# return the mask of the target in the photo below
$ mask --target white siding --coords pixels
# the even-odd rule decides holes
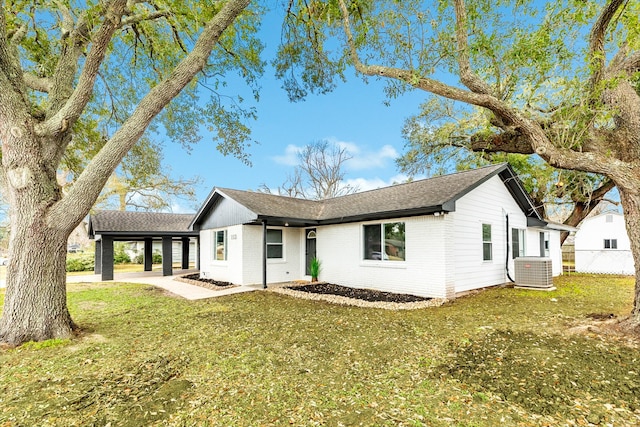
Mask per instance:
[[[363,222],[317,227],[317,257],[322,261],[322,270],[320,274],[320,280],[357,288],[367,288],[392,292],[406,293],[428,297],[446,297],[447,263],[445,257],[445,226],[446,216],[421,216],[408,218],[397,218],[392,220]],[[363,224],[378,224],[383,222],[405,222],[405,241],[406,257],[405,261],[363,260],[364,248]]]
[[[623,215],[616,213],[608,213],[585,219],[580,226],[575,236],[575,263],[576,271],[580,272],[614,274],[635,274],[635,268]],[[604,249],[604,239],[617,239],[617,249]],[[607,223],[607,215],[612,221]]]
[[[300,252],[300,229],[287,227],[268,227],[283,230],[283,240],[284,248],[283,259],[268,259],[267,264],[267,283],[276,283],[296,280],[301,278],[300,271],[300,265],[304,263],[304,259],[301,259]],[[244,261],[243,272],[243,284],[257,284],[262,283],[263,277],[263,249],[262,244],[263,238],[262,234],[263,230],[261,226],[244,225],[243,228],[243,257]]]
[[[455,262],[455,292],[461,292],[501,284],[507,282],[506,271],[507,242],[506,237],[506,215],[509,215],[510,228],[526,228],[526,218],[517,204],[499,177],[495,176],[458,200],[456,204],[456,211],[450,215],[454,218]],[[492,228],[492,237],[493,257],[492,261],[483,261],[482,224],[490,224]],[[513,273],[513,265],[511,261],[511,271]]]
[[[243,283],[242,270],[243,261],[242,246],[243,237],[242,235],[243,227],[239,225],[209,230],[201,230],[200,235],[201,252],[200,255],[201,263],[200,268],[202,277],[239,284]],[[214,240],[214,232],[220,230],[227,230],[227,260],[213,260]]]
[[[562,253],[560,241],[560,231],[532,227],[527,229],[526,234],[526,239],[525,256],[530,257],[534,257],[545,256],[545,254],[541,254],[540,241],[540,233],[549,233],[549,253],[548,258],[552,259],[552,274],[554,277],[562,274]]]

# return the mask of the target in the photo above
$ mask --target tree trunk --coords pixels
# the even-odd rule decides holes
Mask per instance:
[[[39,341],[55,338],[67,338],[71,336],[74,326],[67,308],[66,293],[66,251],[67,235],[63,232],[47,227],[44,215],[38,212],[29,214],[24,212],[14,215],[11,232],[10,251],[11,257],[7,270],[7,286],[2,317],[0,321],[0,341],[15,345],[30,341]]]
[[[628,236],[635,265],[635,279],[634,302],[630,320],[634,325],[640,325],[640,232],[640,193],[638,192],[640,188],[640,182],[635,190],[624,189],[619,187],[619,191],[623,208]]]
[[[62,198],[61,189],[57,181],[56,168],[47,162],[41,147],[46,146],[46,141],[34,135],[28,121],[22,132],[18,126],[11,128],[15,137],[2,145],[2,165],[6,179],[3,183],[4,194],[7,199],[11,224],[9,247],[10,260],[7,269],[5,302],[0,323],[0,342],[16,345],[29,341],[40,341],[48,339],[70,337],[74,326],[67,308],[66,293],[66,248],[68,236],[81,220],[83,215],[76,212],[65,212],[64,218],[50,219],[51,208]]]

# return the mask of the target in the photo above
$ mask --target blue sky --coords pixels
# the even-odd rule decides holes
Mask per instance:
[[[404,143],[401,133],[404,120],[416,112],[425,95],[416,93],[392,101],[391,106],[385,106],[382,84],[366,84],[354,77],[348,83],[342,84],[331,94],[320,96],[310,96],[305,102],[290,103],[279,82],[271,78],[264,82],[260,101],[257,105],[258,119],[250,124],[253,138],[260,143],[247,148],[253,165],[248,166],[233,157],[220,155],[208,134],[188,153],[178,144],[166,143],[165,162],[171,166],[173,174],[188,177],[199,175],[203,181],[198,190],[198,199],[202,202],[213,186],[226,187],[246,190],[255,190],[263,183],[272,188],[277,188],[294,169],[297,159],[297,149],[318,140],[327,140],[345,146],[352,158],[345,165],[345,180],[363,190],[381,187],[407,178],[396,169],[395,158],[402,154]]]
[[[404,142],[401,132],[405,118],[416,113],[427,94],[415,91],[391,101],[389,106],[385,106],[384,81],[371,79],[366,83],[351,71],[345,84],[341,82],[333,92],[325,95],[310,95],[304,102],[290,103],[281,81],[275,79],[273,69],[268,66],[261,82],[260,101],[255,104],[258,120],[247,122],[252,131],[252,138],[260,143],[248,148],[252,167],[232,157],[225,157],[218,152],[203,126],[202,139],[189,153],[179,144],[165,141],[165,163],[170,166],[172,175],[187,178],[199,175],[203,183],[197,187],[198,204],[203,201],[214,186],[250,190],[258,189],[263,183],[274,189],[282,184],[295,167],[297,149],[318,140],[328,140],[346,147],[352,158],[345,166],[347,183],[356,185],[361,191],[381,187],[407,178],[397,170],[394,159],[403,152]],[[266,24],[262,32],[262,41],[266,44],[264,60],[271,60],[279,39],[279,26]],[[247,93],[248,89],[241,79],[228,80],[227,94]],[[180,201],[172,211],[193,211],[196,207]]]

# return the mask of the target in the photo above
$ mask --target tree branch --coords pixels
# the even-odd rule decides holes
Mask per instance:
[[[74,20],[72,15],[67,7],[62,2],[58,0],[54,0],[53,2],[59,9],[62,16],[61,30],[61,34],[63,39],[69,36],[73,30],[74,26]]]
[[[16,106],[20,104],[24,105],[24,110],[28,109],[28,104],[24,90],[24,82],[22,79],[22,69],[19,61],[17,48],[12,41],[23,37],[17,35],[27,30],[24,24],[11,38],[12,43],[8,41],[8,37],[6,29],[6,18],[4,12],[0,12],[0,80],[3,88],[11,88],[14,90],[3,90],[0,94],[0,111],[2,120],[7,122],[7,115],[14,113],[9,106]]]
[[[83,111],[90,99],[94,84],[100,65],[104,59],[110,41],[115,31],[119,25],[126,1],[122,0],[115,0],[109,3],[109,7],[105,13],[103,22],[92,41],[92,47],[86,58],[83,69],[80,75],[75,89],[64,106],[42,124],[36,126],[36,132],[39,136],[54,135],[71,127]]]
[[[631,74],[640,71],[640,51],[635,51],[629,55],[624,57],[618,61],[616,61],[617,55],[612,62],[612,66],[610,67],[614,73],[618,71],[622,71],[626,73]],[[608,74],[612,74],[610,71]]]
[[[37,91],[46,93],[50,92],[52,84],[51,79],[43,77],[39,77],[26,71],[23,75],[23,79],[25,83],[29,88]]]
[[[148,21],[162,18],[170,16],[172,12],[166,11],[157,11],[142,15],[144,14],[131,16],[121,20],[120,28],[140,22],[144,21]]]
[[[450,99],[485,108],[491,111],[505,123],[520,133],[524,139],[528,140],[533,152],[539,155],[551,165],[558,168],[574,170],[580,170],[607,175],[615,168],[622,174],[630,174],[633,168],[640,168],[640,162],[629,163],[606,155],[606,153],[578,152],[567,148],[557,147],[550,141],[540,124],[524,116],[517,110],[503,101],[489,94],[472,92],[460,89],[429,78],[420,76],[411,71],[396,68],[377,65],[367,65],[361,62],[354,42],[347,8],[343,0],[338,0],[342,13],[343,25],[350,57],[357,71],[365,75],[386,77],[402,81],[416,88]]]
[[[606,55],[604,50],[605,36],[609,25],[615,14],[624,2],[629,0],[611,0],[603,9],[600,15],[594,25],[591,31],[589,41],[589,50],[590,64],[592,68],[592,72],[590,80],[591,89],[594,90],[602,80],[604,75]]]
[[[500,152],[531,155],[535,153],[531,146],[530,140],[517,131],[511,130],[506,131],[489,135],[483,134],[476,134],[471,137],[471,150],[477,152],[492,152],[490,153]]]
[[[152,120],[203,68],[224,30],[229,27],[249,4],[251,0],[229,0],[206,25],[190,53],[179,63],[168,77],[150,90],[129,117],[87,166],[67,195],[51,208],[48,221],[72,225],[83,219],[78,216],[90,209],[109,177],[126,154],[142,135]]]
[[[463,0],[454,0],[456,20],[456,25],[455,30],[458,50],[457,57],[461,80],[463,84],[473,92],[483,94],[491,94],[492,92],[490,87],[472,71],[469,56],[469,50],[467,30],[467,19],[466,8]]]

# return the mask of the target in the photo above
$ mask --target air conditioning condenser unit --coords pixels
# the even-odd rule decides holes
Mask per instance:
[[[520,257],[515,259],[515,279],[516,287],[545,290],[554,290],[552,275],[552,261],[550,258],[538,257]]]

